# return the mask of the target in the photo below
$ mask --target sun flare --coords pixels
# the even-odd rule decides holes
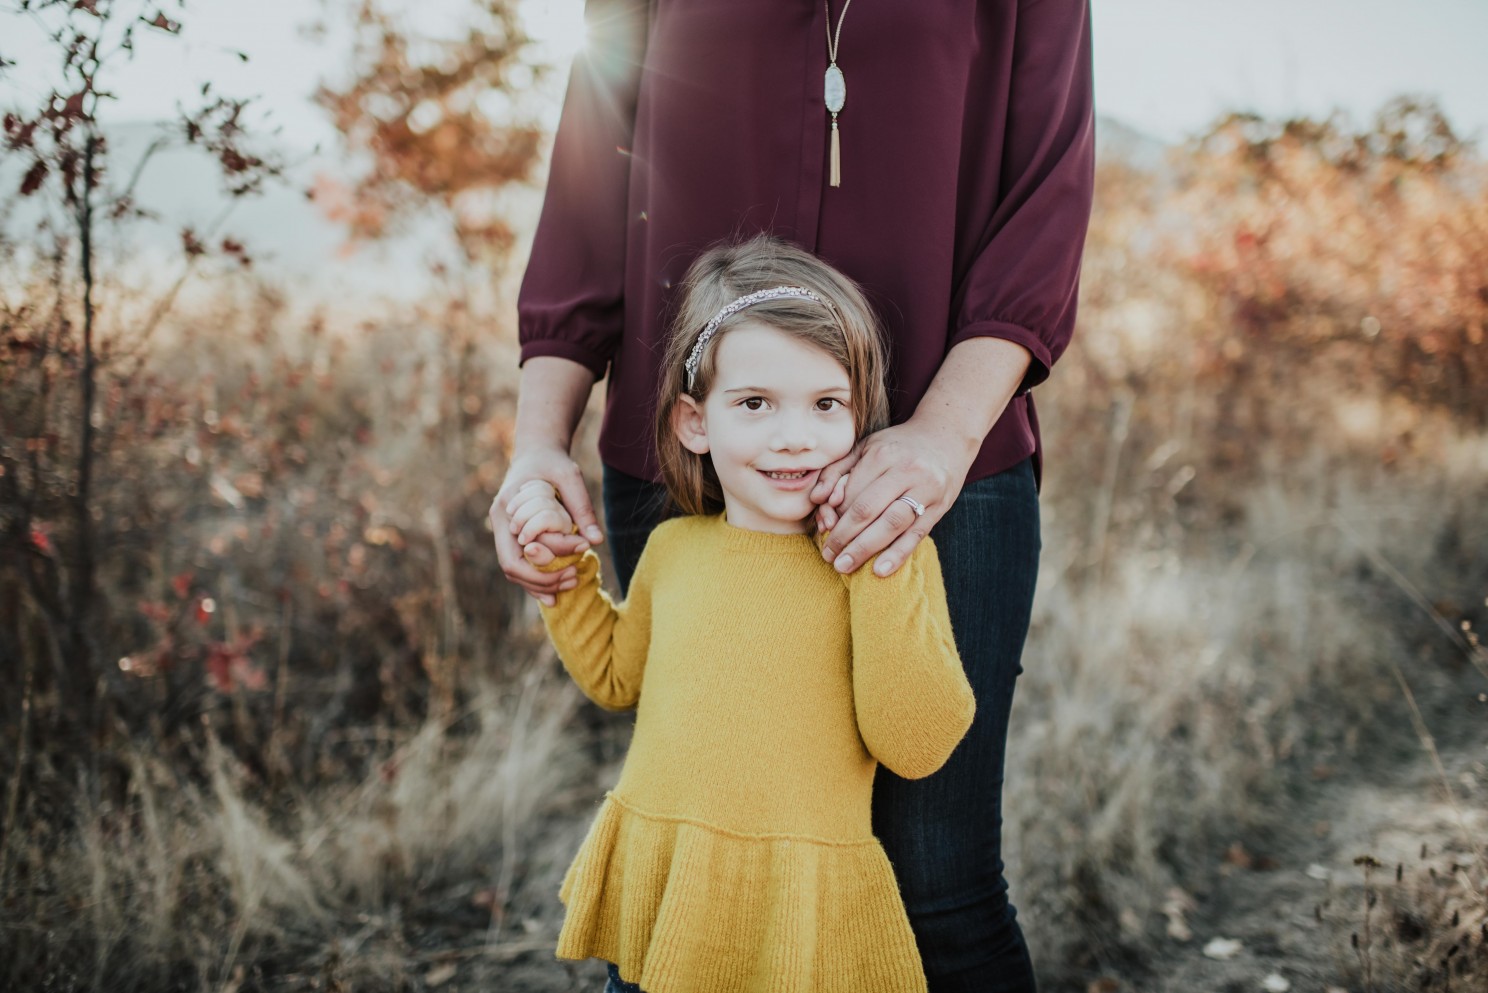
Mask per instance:
[[[587,28],[583,13],[583,0],[525,0],[521,8],[523,22],[528,32],[547,59],[558,65],[565,65],[584,48],[587,38]]]

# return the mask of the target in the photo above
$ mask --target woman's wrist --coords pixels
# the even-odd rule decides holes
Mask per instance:
[[[986,437],[1010,402],[1032,359],[1031,352],[1015,342],[993,337],[978,337],[962,341],[950,350],[928,389],[908,421],[935,437],[944,439],[947,453],[954,449],[964,455],[966,466],[970,466]]]
[[[578,423],[588,402],[595,378],[586,367],[572,360],[551,356],[537,356],[528,360],[522,368],[513,438],[512,458],[514,462],[526,455],[557,452],[568,456]]]

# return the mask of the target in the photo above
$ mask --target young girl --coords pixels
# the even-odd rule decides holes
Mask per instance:
[[[607,795],[559,893],[568,910],[556,950],[561,959],[608,959],[612,990],[655,993],[906,993],[926,989],[921,962],[889,861],[871,829],[871,794],[878,762],[908,779],[929,775],[944,763],[972,723],[975,702],[955,647],[934,544],[924,539],[905,566],[886,579],[865,568],[844,577],[821,558],[809,494],[821,469],[846,455],[861,435],[887,422],[883,354],[877,323],[857,286],[813,256],[770,237],[706,251],[688,273],[665,361],[656,424],[663,479],[680,515],[660,524],[648,541],[623,604],[603,593],[594,551],[555,559],[536,538],[547,531],[569,533],[574,525],[546,483],[520,489],[510,504],[513,529],[530,560],[552,570],[578,563],[578,581],[541,612],[563,664],[587,696],[606,709],[638,708],[633,740],[618,783]]]

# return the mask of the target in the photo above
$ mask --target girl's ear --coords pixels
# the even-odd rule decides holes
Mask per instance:
[[[671,416],[672,429],[685,449],[697,455],[709,454],[710,449],[702,409],[695,399],[689,395],[683,393],[672,409]]]

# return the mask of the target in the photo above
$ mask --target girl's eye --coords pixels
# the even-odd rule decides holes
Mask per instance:
[[[754,411],[762,409],[765,400],[761,397],[748,397],[741,402],[744,407],[749,410]]]
[[[846,406],[841,400],[834,398],[823,398],[818,400],[816,405],[818,410],[826,412]]]

